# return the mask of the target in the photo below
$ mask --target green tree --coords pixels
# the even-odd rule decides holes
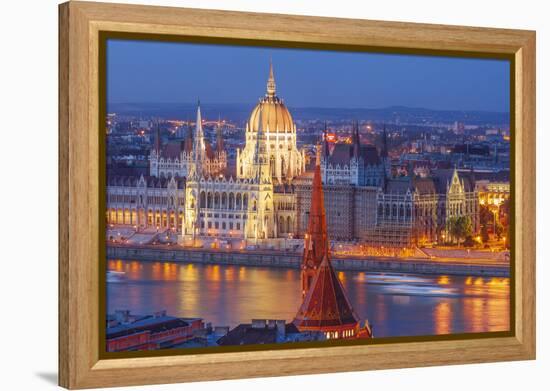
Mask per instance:
[[[449,227],[449,231],[452,237],[456,242],[456,244],[459,244],[461,240],[467,237],[472,235],[472,226],[471,219],[466,216],[462,216],[458,217],[453,217],[449,218],[448,223]]]
[[[455,242],[455,241],[458,236],[458,229],[457,218],[455,217],[450,217],[447,222],[449,236],[448,241],[451,242]]]
[[[457,218],[457,234],[459,241],[460,239],[464,239],[467,237],[472,235],[472,223],[470,217],[466,216],[461,216]]]

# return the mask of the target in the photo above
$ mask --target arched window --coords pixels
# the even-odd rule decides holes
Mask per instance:
[[[203,190],[200,194],[200,208],[205,208],[206,206],[206,196],[204,191]]]
[[[386,204],[385,209],[385,215],[386,217],[390,217],[390,205],[388,204]]]
[[[228,208],[231,210],[233,210],[235,206],[234,204],[235,204],[234,194],[233,193],[229,193],[229,197]]]
[[[392,206],[392,217],[394,217],[394,219],[397,215],[397,206],[398,205],[394,204]]]
[[[212,193],[208,192],[207,197],[207,208],[212,208]]]
[[[378,216],[381,217],[382,217],[384,213],[383,206],[382,204],[379,204],[378,209]]]
[[[281,215],[279,218],[279,233],[284,233],[284,219]]]
[[[222,209],[226,209],[227,207],[227,193],[223,192],[222,194],[221,201],[221,207]]]
[[[242,208],[242,201],[241,194],[239,193],[237,193],[236,200],[236,209],[239,210]]]
[[[220,207],[220,195],[217,191],[214,196],[214,208],[216,208],[216,209]]]
[[[248,198],[247,194],[244,194],[243,197],[243,209],[247,209],[248,205]]]
[[[286,232],[289,233],[292,231],[291,217],[289,215],[287,218],[287,223]]]
[[[400,206],[399,212],[399,216],[402,217],[404,216],[404,206],[402,203]]]

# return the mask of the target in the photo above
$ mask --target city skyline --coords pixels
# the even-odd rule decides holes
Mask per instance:
[[[145,102],[158,103],[202,101],[211,104],[242,104],[256,101],[264,85],[270,59],[274,62],[278,90],[286,97],[285,102],[292,107],[347,108],[382,108],[396,106],[448,110],[509,112],[510,97],[509,78],[509,62],[505,60],[456,58],[386,54],[362,53],[217,45],[109,40],[107,47],[107,104]]]
[[[417,81],[415,70],[420,57],[376,55],[386,66],[388,77],[371,90],[347,86],[346,81],[364,80],[363,63],[357,62],[373,55],[338,53],[336,73],[320,58],[328,53],[300,51],[252,52],[254,69],[231,69],[216,61],[217,72],[207,66],[211,49],[186,56],[196,61],[173,74],[159,69],[178,62],[178,56],[158,53],[163,61],[128,64],[125,76],[109,68],[110,85],[138,89],[134,99],[147,95],[149,100],[177,92],[186,99],[200,91],[201,102],[247,96],[249,89],[254,94],[240,110],[247,120],[233,123],[222,120],[232,108],[221,109],[216,121],[204,114],[201,104],[192,104],[194,116],[177,104],[175,117],[162,121],[150,113],[159,112],[160,103],[134,104],[140,118],[125,115],[133,104],[122,104],[107,116],[106,250],[107,269],[106,348],[108,352],[293,343],[343,339],[352,340],[391,337],[509,331],[511,322],[510,289],[511,202],[514,193],[510,183],[511,137],[504,114],[461,111],[456,113],[390,109],[387,113],[368,112],[369,122],[360,123],[352,104],[380,91],[405,106],[408,93],[431,100],[444,93],[446,104],[473,97],[495,101],[498,87],[471,86],[487,63],[482,61],[429,59],[431,64]],[[287,103],[302,99],[332,106],[340,104],[336,121],[327,126],[326,110],[299,110]],[[406,59],[410,66],[393,79],[388,64],[396,59]],[[233,67],[242,65],[241,49],[232,48]],[[142,64],[149,70],[139,73],[138,82],[128,84]],[[440,82],[449,78],[466,86],[462,91],[458,86]],[[460,64],[464,68],[450,77],[452,64]],[[304,65],[313,71],[296,81]],[[494,68],[491,80],[506,83]],[[138,52],[146,59],[158,59],[146,50]],[[416,80],[417,85],[407,84],[408,91],[399,80]],[[177,84],[188,79],[188,90]],[[317,68],[306,64],[319,59]]]

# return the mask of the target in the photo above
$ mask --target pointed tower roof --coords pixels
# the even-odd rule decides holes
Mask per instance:
[[[327,231],[325,207],[324,206],[324,197],[321,176],[319,150],[317,155],[312,188],[311,202],[308,226],[304,247],[304,263],[314,266],[319,266],[323,258],[329,254],[329,244]]]
[[[204,134],[202,126],[202,118],[201,114],[200,101],[198,101],[197,110],[196,120],[195,131],[193,142],[193,149],[195,156],[196,163],[202,162],[204,159],[206,150],[205,145],[204,138]]]
[[[270,57],[269,77],[268,76],[267,87],[267,94],[270,98],[271,97],[275,96],[276,91],[276,87],[273,69],[273,65]]]
[[[353,309],[348,299],[341,283],[335,273],[328,256],[325,255],[322,260],[317,273],[306,296],[303,301],[293,322],[299,330],[318,330],[322,331],[337,330],[343,326],[348,329],[351,328],[358,328],[360,324],[359,318]]]
[[[292,323],[301,331],[307,330],[336,333],[335,338],[354,336],[360,326],[360,319],[353,309],[346,295],[344,288],[335,273],[330,260],[329,246],[324,205],[324,200],[320,169],[320,149],[318,149],[312,189],[312,196],[309,225],[305,241],[302,274],[311,272],[311,266],[315,272],[313,279],[305,295],[302,303]],[[350,336],[340,332],[355,330]]]

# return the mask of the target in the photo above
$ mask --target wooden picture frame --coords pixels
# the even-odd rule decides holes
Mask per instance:
[[[59,325],[59,384],[70,389],[303,374],[531,359],[535,356],[535,32],[516,30],[266,14],[70,1],[59,6]],[[459,339],[332,347],[126,358],[102,359],[100,353],[99,307],[100,271],[98,260],[102,255],[104,240],[102,236],[101,162],[99,126],[100,101],[99,64],[99,39],[101,31],[177,36],[189,36],[209,40],[235,40],[259,42],[282,42],[299,47],[351,47],[403,53],[440,53],[460,55],[489,53],[509,56],[514,67],[511,81],[515,91],[511,113],[515,149],[512,174],[517,190],[513,209],[514,251],[513,274],[515,293],[510,300],[515,319],[511,336],[495,338]]]

